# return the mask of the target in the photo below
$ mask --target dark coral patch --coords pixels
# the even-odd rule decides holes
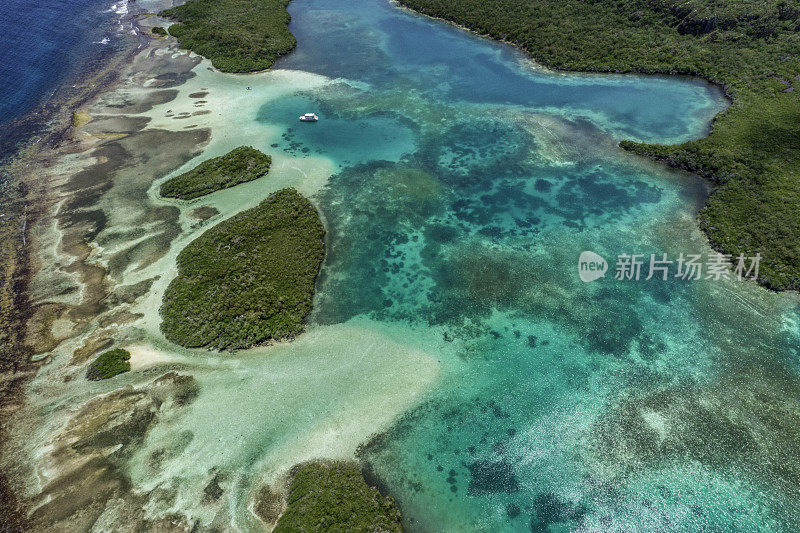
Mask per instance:
[[[468,493],[471,495],[482,495],[498,493],[513,493],[519,491],[519,484],[513,468],[511,464],[504,460],[502,461],[476,461],[467,466],[470,472],[471,478],[468,487]]]

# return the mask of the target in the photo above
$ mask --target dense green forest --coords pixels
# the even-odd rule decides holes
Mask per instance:
[[[241,146],[224,155],[207,160],[191,170],[167,181],[161,185],[160,194],[166,197],[190,200],[227,188],[256,179],[267,173],[271,164],[271,157],[252,147]]]
[[[99,380],[108,379],[124,372],[130,371],[131,367],[129,360],[131,356],[127,350],[117,348],[106,352],[97,357],[89,366],[87,372],[87,379],[95,381]]]
[[[293,470],[289,491],[287,507],[277,523],[273,533],[283,533],[307,531],[330,532],[401,532],[400,513],[396,504],[392,498],[382,496],[377,489],[371,487],[365,482],[357,465],[350,462],[336,462],[326,463],[314,462],[301,465]]]
[[[288,28],[290,16],[286,10],[289,0],[189,0],[185,4],[162,11],[160,15],[178,21],[169,27],[168,32],[177,38],[181,46],[210,59],[214,67],[224,72],[249,72],[265,70],[271,67],[277,59],[293,50],[296,45],[296,40]]]
[[[800,76],[800,0],[399,0],[403,5],[428,15],[449,20],[485,35],[515,43],[540,62],[553,68],[584,71],[658,73],[698,75],[724,86],[734,104],[716,118],[711,136],[672,147],[624,141],[621,146],[704,176],[717,186],[698,218],[713,247],[726,254],[751,256],[758,252],[763,256],[759,280],[773,289],[800,289]]]
[[[324,228],[313,205],[294,189],[283,189],[274,193],[256,207],[240,213],[212,227],[188,245],[177,257],[178,275],[167,288],[161,309],[162,319],[161,330],[170,341],[188,347],[208,347],[218,349],[242,349],[274,340],[293,338],[304,329],[305,320],[311,310],[315,281],[324,257]]]

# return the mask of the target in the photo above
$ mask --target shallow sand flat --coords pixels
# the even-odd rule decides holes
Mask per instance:
[[[168,363],[170,360],[168,356],[148,345],[132,345],[126,347],[130,354],[131,371],[137,371],[153,365]]]
[[[212,130],[211,138],[202,155],[188,162],[174,172],[154,182],[150,194],[154,201],[180,205],[185,203],[158,198],[158,189],[162,183],[174,175],[187,171],[203,161],[224,154],[240,145],[249,145],[272,156],[273,164],[267,177],[197,199],[194,203],[210,203],[219,209],[224,216],[255,205],[269,194],[282,187],[295,187],[304,195],[311,196],[321,188],[334,171],[333,163],[325,157],[288,157],[269,146],[278,140],[283,128],[256,120],[256,112],[260,106],[269,106],[270,101],[285,97],[299,90],[310,90],[324,86],[331,82],[326,78],[305,72],[280,70],[243,76],[224,74],[209,70],[210,62],[204,60],[193,71],[196,75],[181,86],[175,100],[154,107],[141,115],[150,119],[150,127],[175,130],[191,125]],[[201,99],[191,96],[204,93]],[[175,119],[188,115],[184,121]],[[207,114],[194,115],[199,111]]]
[[[82,462],[58,452],[63,438],[53,436],[74,431],[83,418],[74,418],[84,403],[128,385],[147,391],[153,378],[171,369],[193,377],[198,386],[198,397],[180,411],[163,405],[152,422],[143,445],[135,439],[119,450],[125,457],[112,459],[147,504],[151,519],[166,514],[171,507],[206,525],[222,522],[246,530],[257,525],[246,511],[259,487],[277,484],[288,469],[298,462],[319,458],[353,458],[357,446],[384,429],[420,400],[439,375],[437,360],[423,351],[426,341],[437,345],[429,351],[442,353],[441,339],[431,340],[419,335],[411,346],[398,341],[397,336],[406,332],[388,332],[383,324],[360,321],[347,324],[316,328],[288,343],[219,356],[205,351],[177,349],[160,342],[130,346],[132,371],[106,382],[75,381],[53,387],[60,372],[47,372],[50,383],[38,383],[37,397],[27,406],[40,414],[29,438],[42,444],[31,450],[36,481],[30,488],[33,495],[46,487],[61,486],[66,476],[86,469]],[[219,475],[225,479],[226,495],[217,503],[202,498],[203,491],[212,478]],[[135,413],[125,414],[125,404],[116,406],[117,418],[136,417]],[[238,510],[230,516],[223,508]],[[98,489],[89,483],[85,490]]]
[[[196,497],[215,474],[223,474],[231,491],[225,505],[238,509],[237,520],[245,517],[251,491],[264,484],[273,484],[295,463],[317,458],[353,458],[356,447],[375,433],[385,429],[401,414],[417,403],[439,374],[437,361],[418,347],[401,344],[379,324],[360,322],[315,328],[292,342],[222,356],[206,355],[193,373],[199,386],[199,395],[183,415],[165,421],[151,430],[144,445],[130,462],[130,476],[136,486],[146,490],[178,486],[178,506],[208,524],[219,510]],[[169,450],[176,445],[176,438],[191,433],[191,440],[181,453],[170,456]],[[170,355],[179,360],[202,354]],[[155,469],[154,457],[170,457],[158,462]]]

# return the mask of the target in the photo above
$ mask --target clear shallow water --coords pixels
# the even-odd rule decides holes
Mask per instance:
[[[404,12],[382,1],[297,0],[290,5],[299,48],[278,66],[342,78],[341,82],[269,103],[257,112],[262,123],[285,125],[284,135],[272,147],[296,158],[322,154],[341,168],[316,199],[330,226],[330,249],[313,318],[315,325],[338,324],[364,316],[391,326],[398,337],[435,333],[448,345],[438,356],[443,374],[425,402],[365,449],[364,456],[402,505],[409,525],[416,530],[478,530],[587,531],[626,530],[790,531],[800,517],[796,491],[800,475],[794,426],[798,420],[798,312],[795,297],[770,294],[751,285],[720,282],[650,281],[581,283],[575,270],[579,253],[589,248],[611,259],[622,253],[692,253],[708,251],[693,219],[706,191],[699,179],[668,172],[620,153],[615,144],[621,137],[673,143],[702,135],[710,118],[725,105],[720,93],[700,81],[651,77],[571,75],[535,71],[517,51]],[[323,118],[317,125],[294,124],[297,115],[315,109]]]

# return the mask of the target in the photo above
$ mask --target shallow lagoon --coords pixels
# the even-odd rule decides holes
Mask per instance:
[[[130,284],[161,276],[131,310],[145,315],[126,330],[136,370],[165,362],[196,377],[199,397],[177,415],[166,413],[125,467],[137,489],[175,491],[176,497],[151,500],[152,512],[185,511],[204,524],[249,529],[256,521],[249,511],[253,488],[276,480],[296,462],[317,457],[348,457],[376,431],[383,431],[360,454],[400,502],[412,530],[546,530],[789,530],[798,519],[800,382],[797,378],[798,302],[794,295],[775,295],[747,283],[674,280],[581,282],[576,269],[579,252],[592,249],[612,261],[620,253],[710,253],[693,219],[708,190],[701,179],[668,171],[619,150],[619,139],[675,142],[700,136],[725,102],[720,92],[699,80],[553,73],[538,68],[513,49],[401,10],[385,1],[295,0],[290,6],[299,47],[270,73],[247,76],[220,75],[201,63],[175,100],[144,113],[153,128],[212,127],[211,139],[204,153],[176,173],[245,143],[274,155],[271,175],[204,199],[221,213],[201,225],[181,205],[180,233],[163,256],[140,264],[135,254],[125,254],[141,205],[179,205],[156,197],[161,180],[143,176],[116,185],[100,200],[111,227],[99,234],[96,262],[114,263],[114,280]],[[225,355],[180,349],[166,342],[158,331],[160,296],[173,274],[178,251],[210,224],[254,204],[282,186],[295,186],[317,204],[328,226],[328,251],[308,332],[292,343]],[[39,400],[48,413],[123,383],[147,380],[135,371],[113,383],[90,384]],[[210,505],[203,500],[203,488],[220,473],[226,497]],[[59,380],[60,363],[44,368],[32,391],[50,377]],[[321,115],[319,124],[301,124],[296,117],[310,110]]]
[[[702,135],[711,117],[726,105],[719,91],[700,81],[674,78],[566,74],[541,71],[516,51],[380,2],[296,1],[290,8],[300,48],[278,65],[347,80],[306,94],[323,117],[311,136],[294,126],[275,147],[296,156],[312,152],[332,158],[342,168],[316,198],[331,228],[330,250],[314,316],[315,324],[335,324],[366,315],[413,336],[437,332],[447,344],[438,355],[443,374],[424,402],[363,450],[363,456],[402,503],[409,524],[420,530],[653,530],[657,529],[786,530],[798,519],[796,436],[783,425],[797,419],[797,303],[793,296],[771,294],[751,285],[718,281],[579,282],[575,266],[581,250],[592,249],[611,259],[622,253],[711,253],[692,220],[706,193],[703,182],[626,156],[615,145],[622,138],[675,143]],[[344,120],[365,131],[377,124],[384,133],[344,150],[318,130],[337,131]],[[414,132],[414,145],[396,163],[363,156],[406,142],[398,123]],[[259,119],[269,123],[286,112],[283,102],[261,108]]]

